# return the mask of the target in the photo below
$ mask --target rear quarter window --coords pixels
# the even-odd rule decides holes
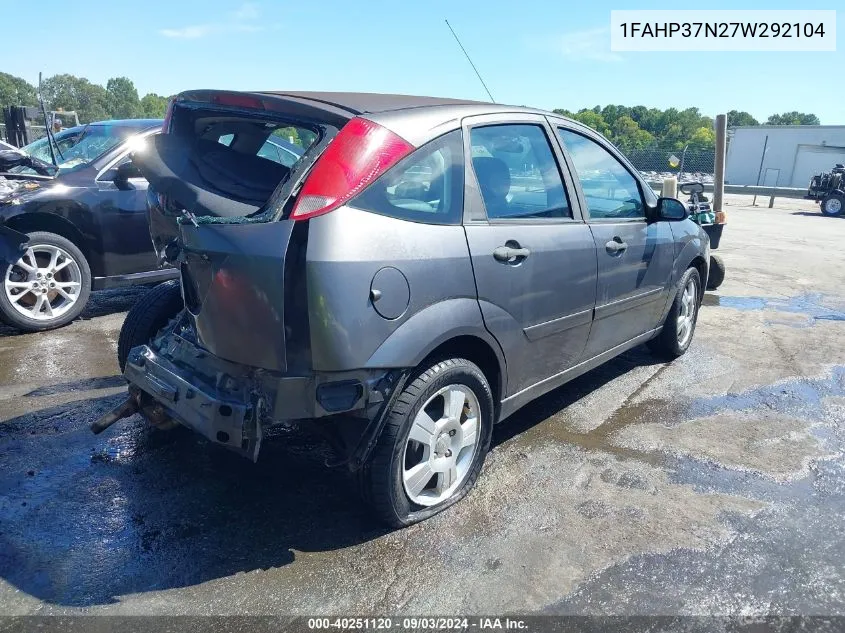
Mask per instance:
[[[463,144],[461,130],[455,130],[420,147],[388,171],[349,203],[350,206],[399,219],[436,224],[460,224],[462,215],[464,179]]]

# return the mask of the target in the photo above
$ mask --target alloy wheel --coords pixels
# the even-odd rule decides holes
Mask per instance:
[[[21,258],[7,268],[4,279],[4,291],[8,300],[15,310],[26,318],[38,321],[47,321],[59,318],[74,306],[79,297],[82,285],[82,274],[79,265],[68,252],[61,248],[50,244],[37,244],[29,247]]]
[[[404,490],[411,501],[422,506],[433,506],[449,498],[466,480],[477,451],[480,440],[480,408],[477,398],[469,387],[453,383],[441,389],[427,400],[414,418],[403,454],[402,473]]]
[[[686,345],[692,334],[696,312],[696,301],[697,289],[695,281],[690,277],[682,293],[680,307],[677,318],[677,335],[678,345],[682,348]]]

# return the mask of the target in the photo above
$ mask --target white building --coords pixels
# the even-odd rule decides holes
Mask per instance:
[[[743,185],[753,185],[758,184],[767,186],[806,187],[813,175],[829,170],[837,163],[845,163],[845,126],[755,126],[733,128],[729,132],[730,139],[727,153],[725,178],[726,184]]]

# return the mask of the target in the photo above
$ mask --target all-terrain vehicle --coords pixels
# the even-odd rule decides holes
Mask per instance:
[[[832,216],[842,215],[845,210],[845,164],[836,164],[832,170],[812,177],[808,189],[808,194],[803,198],[813,200],[819,203],[821,212],[825,215]]]
[[[254,461],[271,425],[312,424],[334,438],[342,462],[358,477],[365,498],[386,522],[397,527],[427,518],[463,498],[477,478],[490,445],[492,427],[530,401],[642,342],[666,360],[682,355],[691,343],[709,266],[709,242],[678,199],[658,198],[630,163],[606,139],[580,123],[544,111],[485,103],[421,97],[348,93],[244,93],[192,90],[171,101],[162,132],[135,161],[147,179],[151,234],[160,257],[180,270],[181,280],[158,285],[129,312],[119,338],[119,361],[131,393],[127,401],[92,425],[95,432],[138,410],[155,426],[181,424]],[[288,168],[257,154],[273,133],[300,140],[305,152]]]
[[[711,253],[710,260],[710,269],[706,286],[707,290],[715,290],[721,285],[725,277],[725,267],[723,259],[711,251],[718,249],[726,221],[726,214],[722,212],[717,213],[713,211],[712,206],[708,198],[703,194],[704,186],[702,182],[686,182],[679,184],[680,191],[689,196],[687,203],[691,219],[702,227],[709,236]]]

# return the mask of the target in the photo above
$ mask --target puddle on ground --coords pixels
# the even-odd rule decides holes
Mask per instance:
[[[797,378],[740,393],[670,401],[653,399],[621,407],[605,422],[590,432],[577,432],[568,427],[565,414],[534,426],[521,433],[516,440],[528,449],[551,443],[572,445],[587,451],[599,451],[625,461],[631,460],[662,468],[674,474],[674,481],[709,490],[735,492],[738,487],[766,491],[765,497],[772,498],[779,483],[806,475],[808,461],[829,454],[835,439],[819,422],[826,419],[823,403],[827,399],[845,396],[845,366],[836,366],[824,377],[815,379]],[[735,417],[738,426],[724,429],[724,442],[747,442],[746,448],[758,452],[743,459],[743,449],[719,451],[717,442],[707,450],[707,446],[698,447],[693,438],[686,438],[677,447],[671,438],[688,423],[708,426],[711,437],[718,432],[712,428],[714,420],[724,420],[728,425]],[[669,438],[664,442],[631,442],[630,438],[648,427],[657,427]],[[797,451],[800,455],[782,454],[778,451]],[[740,423],[757,427],[742,429]],[[694,433],[697,429],[691,425],[688,430]]]
[[[794,327],[809,327],[815,325],[817,321],[845,321],[845,309],[837,309],[822,305],[827,297],[821,294],[813,293],[785,299],[770,297],[748,297],[724,296],[707,293],[704,298],[702,304],[711,307],[724,307],[744,311],[771,310],[785,313],[802,315],[806,317],[806,321],[795,321],[771,320],[765,321],[766,325],[776,324],[787,325]]]

